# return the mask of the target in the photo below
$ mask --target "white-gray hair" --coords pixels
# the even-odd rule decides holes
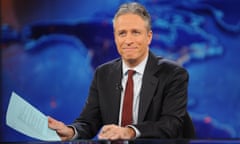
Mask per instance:
[[[115,23],[116,18],[124,14],[130,13],[135,14],[139,16],[146,22],[147,30],[151,31],[151,17],[150,15],[144,6],[136,2],[131,2],[129,3],[125,3],[120,6],[115,15],[113,21],[113,26]]]

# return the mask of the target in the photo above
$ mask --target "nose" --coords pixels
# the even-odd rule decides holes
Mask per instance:
[[[130,45],[134,42],[133,37],[133,35],[132,37],[129,33],[126,37],[125,42],[127,45]]]

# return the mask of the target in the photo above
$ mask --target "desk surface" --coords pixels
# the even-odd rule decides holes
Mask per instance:
[[[31,141],[25,142],[0,142],[0,144],[240,144],[240,139],[215,139],[207,140],[209,139],[195,140],[180,139],[172,140],[154,139],[138,139],[136,140],[129,140],[131,141],[124,140],[114,141],[96,140],[79,140],[62,142],[60,141],[53,142],[37,141],[29,142]]]

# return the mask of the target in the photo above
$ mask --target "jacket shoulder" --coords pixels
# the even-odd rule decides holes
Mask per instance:
[[[114,59],[112,60],[107,62],[100,65],[96,68],[96,71],[103,71],[107,70],[108,71],[112,69],[120,69],[121,67],[121,59],[119,58]]]
[[[157,58],[157,62],[159,62],[156,64],[161,65],[165,65],[175,67],[181,67],[178,63],[172,60],[158,56]]]
[[[187,70],[182,66],[176,62],[172,60],[161,57],[156,57],[157,59],[157,66],[161,72],[169,73],[169,74],[177,71],[181,71],[188,74]]]

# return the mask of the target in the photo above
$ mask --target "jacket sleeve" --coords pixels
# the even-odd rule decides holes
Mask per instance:
[[[100,128],[102,123],[100,118],[101,116],[99,106],[98,98],[98,93],[97,84],[98,74],[97,70],[96,70],[93,81],[92,82],[90,88],[89,95],[87,99],[84,107],[83,110],[78,118],[73,122],[72,127],[73,125],[76,129],[78,134],[78,139],[90,139],[94,137],[97,133]]]

